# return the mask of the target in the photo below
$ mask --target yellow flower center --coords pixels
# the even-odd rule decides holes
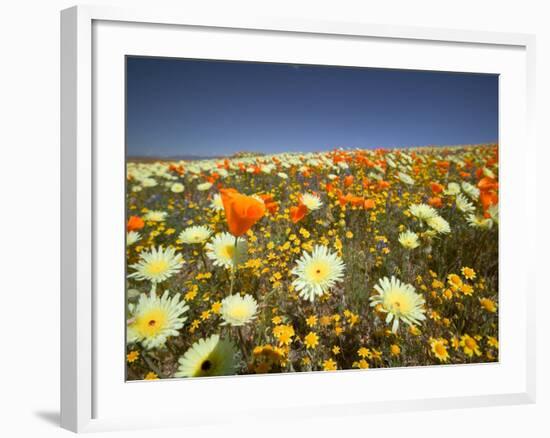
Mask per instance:
[[[318,261],[313,263],[307,268],[306,275],[309,281],[317,283],[323,282],[327,277],[330,271],[329,266],[326,262],[322,261]]]
[[[235,319],[244,319],[249,314],[248,310],[246,306],[242,304],[238,305],[235,305],[230,308],[228,312],[229,316],[230,316]]]
[[[158,334],[166,325],[167,319],[167,315],[165,311],[161,309],[154,309],[138,317],[134,323],[137,330],[142,336],[147,337],[152,337]]]
[[[409,296],[399,290],[395,290],[387,292],[384,302],[384,307],[389,311],[397,315],[408,314],[412,309],[412,303]]]
[[[445,356],[446,352],[446,350],[445,346],[441,343],[436,343],[434,346],[434,348],[436,355],[441,356]]]
[[[235,247],[232,243],[231,245],[226,245],[222,247],[220,252],[223,258],[224,257],[232,260],[235,254]]]
[[[496,311],[496,307],[494,303],[491,300],[487,299],[482,299],[481,302],[482,306],[488,311],[490,312],[494,312]]]
[[[161,274],[167,271],[169,267],[168,261],[164,260],[158,260],[149,263],[146,268],[147,273],[150,275],[156,275]]]
[[[469,268],[463,268],[463,273],[466,278],[471,279],[475,278],[475,272],[473,269]]]
[[[455,285],[456,286],[460,286],[462,283],[462,281],[459,276],[455,274],[451,274],[448,278],[451,284]]]
[[[465,339],[465,343],[466,347],[472,350],[474,350],[477,346],[477,345],[474,339],[470,338],[466,338],[468,339]]]

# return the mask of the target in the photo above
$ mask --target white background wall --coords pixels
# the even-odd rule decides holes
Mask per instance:
[[[73,5],[73,1],[57,0],[12,1],[2,3],[0,15],[0,189],[0,435],[11,438],[21,436],[36,437],[65,436],[70,434],[57,428],[59,392],[59,135],[59,10]],[[236,425],[219,430],[207,426],[200,430],[116,433],[107,436],[220,436],[358,436],[442,436],[446,437],[483,436],[548,436],[550,406],[548,317],[545,310],[550,306],[549,291],[545,283],[550,258],[544,250],[550,244],[543,210],[548,199],[548,146],[543,130],[548,124],[548,108],[550,72],[550,16],[543,1],[465,0],[450,3],[440,0],[314,1],[280,0],[276,1],[203,1],[200,9],[349,21],[518,32],[536,33],[538,38],[537,71],[537,122],[539,143],[538,178],[539,239],[538,244],[538,401],[536,405],[354,417],[262,425]],[[153,3],[160,7],[183,7],[200,2],[158,0]],[[113,0],[93,2],[99,4],[135,6],[154,2]]]

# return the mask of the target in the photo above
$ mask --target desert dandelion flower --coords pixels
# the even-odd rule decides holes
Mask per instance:
[[[277,172],[277,176],[281,177],[280,178],[285,180],[288,179],[288,175],[287,174],[283,172],[279,172],[278,174]]]
[[[204,226],[192,226],[185,229],[180,233],[179,238],[183,243],[192,244],[198,244],[203,243],[211,237],[212,231],[208,227]]]
[[[487,212],[494,223],[498,224],[499,222],[499,209],[498,204],[493,204],[488,207]]]
[[[146,294],[141,294],[138,303],[131,308],[131,317],[127,326],[127,337],[128,343],[140,342],[144,348],[149,349],[155,348],[164,345],[168,337],[178,335],[178,331],[187,319],[184,315],[189,309],[184,300],[180,300],[180,293],[170,297],[167,289],[159,299],[153,289],[148,297]]]
[[[197,185],[197,190],[202,191],[206,191],[210,189],[213,185],[211,182],[205,182]]]
[[[419,219],[424,221],[439,216],[436,210],[430,206],[426,204],[412,204],[409,209],[410,214]]]
[[[320,209],[323,204],[320,198],[320,197],[315,194],[307,193],[305,193],[300,195],[300,200],[303,205],[306,206],[309,211],[314,211]]]
[[[471,184],[467,182],[463,182],[462,185],[462,189],[472,200],[476,200],[478,199],[480,195],[480,191],[478,188]]]
[[[408,185],[414,185],[415,181],[411,176],[403,172],[398,172],[397,176],[401,182],[402,182]]]
[[[174,193],[182,193],[184,190],[184,185],[180,183],[174,183],[173,185],[172,183],[170,190]]]
[[[391,280],[386,277],[379,280],[378,284],[374,286],[377,294],[371,295],[370,299],[372,307],[380,305],[379,310],[387,314],[386,321],[389,324],[393,319],[392,332],[396,333],[401,321],[411,326],[420,323],[420,321],[425,320],[425,311],[423,308],[425,301],[423,297],[415,292],[415,288],[409,284],[403,283],[392,275]]]
[[[135,231],[129,231],[128,233],[127,231],[126,242],[126,246],[130,246],[137,242],[141,239],[141,234]]]
[[[166,217],[168,214],[167,212],[155,210],[151,210],[144,215],[144,220],[148,221],[157,222],[161,222],[165,221]]]
[[[180,270],[184,262],[180,254],[176,254],[174,248],[163,249],[161,245],[158,249],[153,247],[150,252],[144,252],[140,254],[140,260],[136,263],[129,266],[137,271],[127,276],[138,280],[148,280],[154,283],[159,283],[167,279]]]
[[[452,195],[456,195],[460,193],[461,191],[460,185],[459,184],[454,182],[450,182],[447,187],[444,191],[444,194],[452,196]]]
[[[426,221],[429,227],[438,233],[443,234],[447,234],[451,232],[451,229],[449,224],[446,220],[439,216],[435,216],[435,217],[430,218]]]
[[[220,339],[220,335],[213,335],[208,338],[200,340],[192,345],[179,360],[179,367],[174,377],[202,377],[228,375],[233,374],[235,370],[234,359],[235,351],[232,343],[228,341]]]
[[[213,197],[210,204],[210,208],[211,208],[216,211],[221,211],[224,209],[223,204],[222,198],[220,194],[218,193],[213,196]]]
[[[493,220],[489,218],[480,217],[473,214],[471,214],[467,216],[467,221],[470,226],[474,228],[478,228],[488,230],[492,228],[493,224]]]
[[[461,193],[459,193],[456,197],[456,208],[463,213],[470,213],[474,211],[476,209],[472,203]]]
[[[207,251],[208,258],[212,260],[214,265],[231,269],[245,261],[247,252],[247,244],[245,239],[241,238],[237,238],[226,232],[215,235],[211,242],[207,243],[205,247]]]
[[[411,249],[417,248],[420,245],[417,234],[411,231],[407,231],[399,234],[398,240],[399,242],[404,248]]]
[[[461,194],[456,195],[456,206],[458,210],[464,213],[470,213],[474,211],[475,211],[475,209],[474,205],[470,202],[469,202],[467,198]]]
[[[221,316],[224,321],[222,325],[228,324],[232,326],[242,326],[251,321],[255,318],[258,310],[258,306],[256,300],[250,295],[247,294],[242,297],[239,295],[231,295],[222,300]]]
[[[158,185],[158,182],[153,178],[146,178],[142,180],[141,183],[143,187],[154,187]]]
[[[311,254],[304,251],[302,256],[297,262],[297,266],[290,272],[298,277],[291,283],[295,288],[301,297],[312,302],[314,301],[315,297],[320,297],[338,282],[342,281],[344,273],[345,267],[344,263],[338,255],[330,251],[326,246],[320,245],[316,245]]]

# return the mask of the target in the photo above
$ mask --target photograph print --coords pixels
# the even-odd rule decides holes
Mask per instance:
[[[335,66],[127,56],[126,63],[126,220],[124,233],[126,245],[126,380],[148,380],[278,373],[321,372],[381,368],[462,365],[499,361],[498,236],[499,230],[498,75]]]

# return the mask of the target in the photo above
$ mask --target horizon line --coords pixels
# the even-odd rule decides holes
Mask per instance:
[[[234,158],[233,155],[240,154],[246,154],[262,156],[289,154],[297,155],[304,154],[312,154],[328,152],[336,150],[352,151],[355,150],[395,150],[412,149],[435,148],[462,148],[499,145],[498,141],[490,141],[488,142],[472,143],[443,145],[439,144],[414,145],[408,146],[391,146],[369,147],[335,147],[326,149],[311,151],[300,151],[266,152],[247,150],[242,150],[236,151],[231,154],[224,154],[204,155],[188,153],[159,155],[150,154],[130,155],[126,154],[126,160],[139,159],[170,159],[177,158],[185,160],[183,157],[189,157],[193,161],[213,159]]]

